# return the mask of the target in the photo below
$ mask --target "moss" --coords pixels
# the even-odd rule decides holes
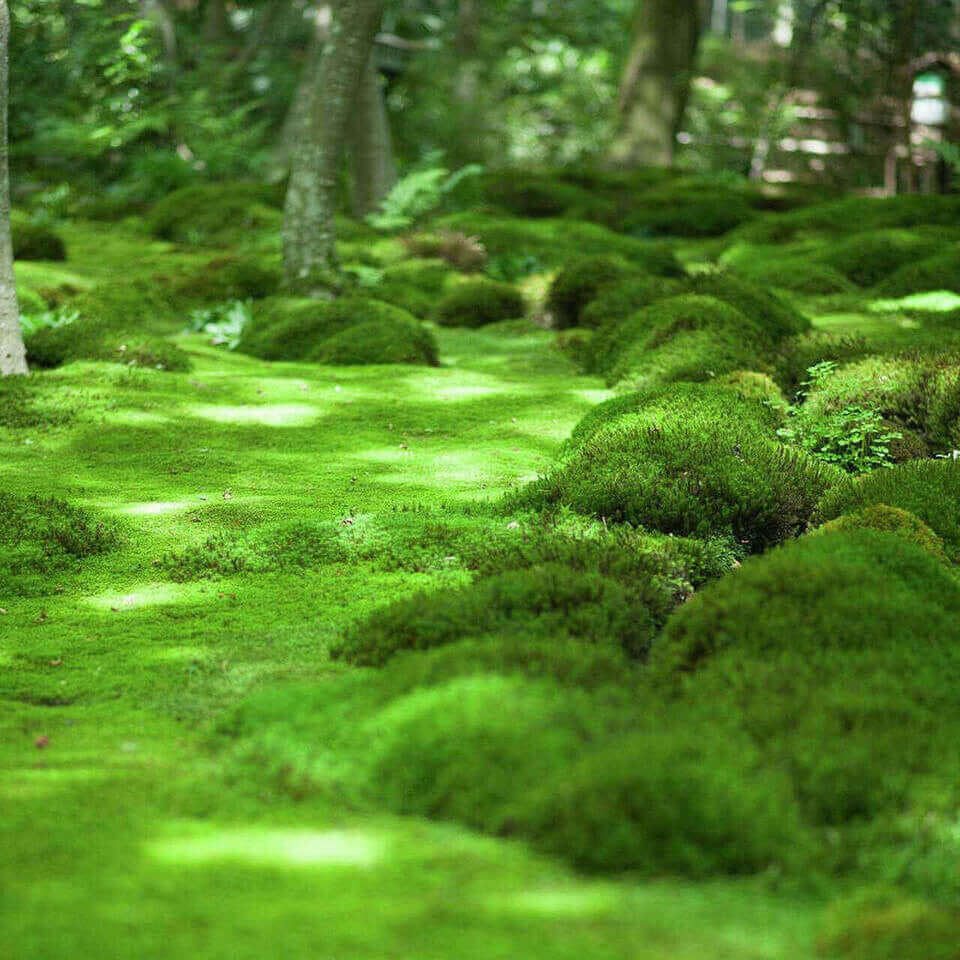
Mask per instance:
[[[607,222],[613,218],[614,208],[613,204],[590,191],[546,174],[539,175],[525,172],[497,171],[485,179],[483,191],[486,202],[501,208],[514,216],[527,218],[574,217],[585,220]]]
[[[769,374],[750,370],[737,370],[718,378],[713,383],[719,388],[730,391],[742,399],[760,404],[768,413],[769,421],[781,425],[785,419],[788,407],[788,403],[774,379]]]
[[[788,779],[774,772],[758,770],[759,756],[747,737],[682,716],[656,716],[657,726],[615,740],[583,756],[559,777],[553,777],[522,802],[510,822],[513,830],[531,839],[535,847],[561,857],[583,870],[609,872],[632,871],[659,876],[666,874],[703,878],[719,874],[738,875],[796,866],[807,843]]]
[[[634,276],[605,288],[580,312],[580,323],[587,327],[608,331],[639,310],[657,301],[682,294],[686,290],[684,281],[678,278],[666,278],[643,274]]]
[[[713,181],[702,183],[691,178],[677,180],[644,192],[636,197],[622,225],[623,229],[634,234],[669,235],[692,237],[719,236],[756,216],[749,199],[742,190]]]
[[[485,279],[465,280],[455,286],[437,303],[436,314],[437,321],[446,326],[478,327],[499,321],[522,317],[527,310],[522,294],[511,285]]]
[[[276,294],[281,284],[281,273],[278,267],[253,256],[233,254],[214,259],[194,270],[171,277],[163,277],[172,297],[179,303],[190,304],[209,304],[235,299],[262,299]]]
[[[403,241],[410,254],[417,258],[439,259],[447,263],[454,269],[464,273],[475,273],[483,270],[487,265],[489,260],[486,248],[478,238],[457,231],[440,231],[435,233],[416,233],[404,237]]]
[[[960,292],[960,252],[952,250],[933,257],[902,266],[879,283],[875,291],[878,296],[892,298],[902,297],[919,292],[945,290]]]
[[[623,279],[627,270],[623,262],[611,256],[598,256],[589,258],[582,258],[565,264],[551,282],[546,305],[553,318],[554,326],[560,329],[576,326],[580,323],[582,311],[604,288],[612,286]]]
[[[566,636],[593,644],[615,644],[634,656],[644,651],[655,633],[653,618],[644,604],[632,600],[627,590],[613,579],[588,571],[577,571],[557,562],[491,576],[464,588],[401,600],[376,613],[353,629],[331,650],[332,656],[363,665],[382,665],[400,650],[424,650],[491,633],[505,636],[540,637]]]
[[[769,349],[762,333],[753,322],[734,307],[713,297],[689,294],[655,303],[619,326],[614,336],[615,350],[608,377],[611,383],[627,380],[640,386],[683,380],[704,381],[735,369],[760,365]]]
[[[745,265],[734,268],[737,273],[754,282],[769,287],[777,288],[805,296],[823,296],[840,293],[851,293],[856,289],[853,283],[839,271],[832,266],[825,264],[811,263],[805,258],[796,258],[764,263],[751,268]]]
[[[390,331],[394,332],[393,349],[407,354],[417,341],[426,348],[427,342],[417,331],[419,326],[416,318],[398,307],[370,298],[350,296],[332,301],[281,297],[265,299],[255,308],[253,317],[243,330],[237,350],[265,360],[307,361],[315,360],[325,342],[360,325],[364,325],[369,349],[389,351]],[[359,344],[352,344],[348,335],[331,344],[329,356],[359,356],[363,351]]]
[[[427,259],[413,259],[391,266],[384,270],[379,281],[373,291],[378,298],[398,306],[419,317],[424,318],[431,316],[454,272],[450,265],[442,258]]]
[[[49,308],[45,299],[37,292],[31,288],[19,283],[16,286],[17,298],[21,313],[27,315],[47,312]]]
[[[720,299],[734,307],[754,322],[772,342],[778,342],[787,337],[801,334],[811,329],[811,322],[805,315],[774,293],[748,281],[725,272],[715,272],[692,277],[690,283],[691,292]]]
[[[507,499],[508,507],[538,509],[561,505],[586,515],[682,536],[704,537],[732,535],[748,550],[760,551],[803,530],[819,498],[840,476],[764,437],[754,423],[729,421],[709,410],[691,406],[677,411],[625,415],[589,437],[560,467]]]
[[[826,361],[841,365],[862,358],[874,352],[864,337],[839,335],[817,330],[809,333],[787,338],[780,343],[775,361],[774,378],[788,397],[794,397],[808,378],[810,368]]]
[[[843,532],[859,529],[870,529],[895,534],[920,547],[946,563],[943,540],[932,531],[929,526],[909,511],[883,504],[875,504],[860,511],[843,514],[815,529],[815,533]]]
[[[912,461],[892,468],[879,470],[839,485],[827,493],[818,504],[810,522],[816,525],[881,504],[908,511],[925,523],[943,540],[948,556],[954,561],[960,559],[960,519],[954,505],[960,501],[960,461],[948,460]]]
[[[244,181],[193,185],[176,190],[155,204],[147,218],[147,226],[152,236],[186,245],[226,245],[247,239],[254,234],[278,229],[283,215],[272,205],[276,193],[268,187]]]
[[[354,325],[318,343],[307,358],[314,362],[335,365],[393,364],[406,364],[437,365],[437,346],[434,336],[412,317],[412,321],[379,319]]]
[[[899,892],[867,890],[847,898],[832,906],[817,944],[818,954],[838,960],[956,960],[960,941],[960,918],[937,905],[910,898]]]
[[[67,249],[64,240],[52,229],[34,221],[28,216],[18,211],[12,211],[10,225],[14,259],[20,261],[65,261],[67,257]]]
[[[932,238],[920,236],[907,231],[884,230],[858,233],[827,246],[818,257],[821,262],[835,269],[860,287],[871,287],[884,280],[904,265],[932,257],[942,248],[942,243]]]
[[[35,596],[54,592],[56,584],[50,578],[56,574],[77,569],[83,560],[113,550],[120,542],[119,531],[115,524],[86,510],[59,499],[33,495],[24,497],[9,493],[0,493],[0,595],[14,596],[18,595]]]

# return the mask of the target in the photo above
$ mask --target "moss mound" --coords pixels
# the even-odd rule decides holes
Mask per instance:
[[[960,250],[954,249],[930,258],[902,266],[879,283],[875,290],[878,296],[890,298],[897,298],[920,292],[943,290],[960,292]]]
[[[29,216],[17,211],[12,211],[10,221],[14,260],[25,261],[65,261],[67,257],[67,249],[64,240],[53,230],[32,220]]]
[[[630,654],[639,655],[647,648],[656,629],[651,614],[642,603],[636,602],[615,579],[591,572],[574,570],[563,564],[546,563],[489,577],[464,588],[410,598],[384,607],[349,632],[331,651],[333,656],[363,665],[381,665],[400,650],[423,650],[486,634],[549,638],[564,635],[594,644],[617,644]]]
[[[567,217],[602,222],[606,222],[613,218],[614,207],[611,202],[588,190],[550,175],[525,172],[499,171],[484,179],[483,189],[485,202],[501,208],[516,217],[537,218]]]
[[[784,259],[773,262],[765,262],[753,267],[743,264],[736,267],[736,272],[755,283],[776,288],[804,296],[824,296],[832,294],[853,292],[856,288],[854,284],[838,270],[828,264],[811,263],[800,257],[793,259]]]
[[[755,323],[771,341],[778,342],[787,337],[803,333],[811,329],[811,321],[793,306],[772,292],[764,289],[756,284],[727,272],[714,272],[693,277],[690,281],[691,292],[704,296],[710,296],[721,300],[737,309]]]
[[[610,256],[598,256],[576,260],[564,265],[552,281],[547,298],[547,306],[553,318],[555,328],[562,329],[579,325],[583,309],[606,287],[612,286],[622,279],[627,270],[622,261]]]
[[[265,300],[255,308],[253,319],[244,328],[237,350],[265,360],[334,363],[436,363],[436,347],[432,337],[411,314],[393,305],[364,297],[346,297],[333,301],[278,297]],[[395,360],[390,357],[412,358]]]
[[[943,542],[948,556],[954,561],[960,559],[960,516],[955,506],[960,500],[960,462],[952,460],[914,461],[874,472],[840,484],[825,494],[812,517],[812,524],[822,524],[848,514],[855,514],[880,504],[908,511],[926,524]]]
[[[924,549],[940,560],[947,562],[943,540],[925,523],[909,511],[883,504],[876,504],[856,512],[843,514],[815,529],[814,533],[832,533],[863,529],[872,529],[887,533],[895,534]]]
[[[694,406],[674,413],[625,415],[592,435],[555,471],[508,498],[507,504],[539,510],[560,504],[582,514],[683,536],[704,537],[732,535],[747,549],[759,551],[801,532],[821,495],[837,478],[837,474],[758,434],[754,422],[735,423]]]
[[[116,526],[84,509],[57,498],[44,498],[36,495],[24,496],[0,492],[0,594],[30,596],[53,592],[55,584],[49,580],[50,575],[76,569],[84,559],[107,552],[119,544],[120,538]]]
[[[779,418],[764,404],[736,394],[734,390],[722,389],[717,383],[705,384],[681,382],[662,387],[622,394],[598,404],[577,423],[564,446],[566,453],[577,449],[609,424],[629,415],[641,414],[652,420],[660,416],[679,417],[694,408],[702,414],[708,413],[719,421],[727,419],[739,423],[752,423],[758,435],[768,432],[771,436]]]
[[[280,267],[265,263],[259,258],[238,254],[217,258],[185,274],[162,279],[177,302],[185,304],[208,304],[232,300],[261,299],[277,294],[281,281]]]
[[[446,326],[478,327],[504,320],[522,317],[527,310],[522,294],[510,284],[484,279],[475,279],[462,282],[453,287],[437,304],[436,315],[438,322]]]
[[[382,273],[381,279],[373,291],[377,298],[400,307],[418,317],[425,318],[431,316],[454,274],[454,270],[448,262],[440,258],[415,258],[387,267]]]
[[[818,257],[821,262],[833,268],[860,287],[871,287],[888,277],[904,265],[932,257],[942,248],[942,242],[906,231],[883,230],[858,233],[829,245]]]
[[[702,878],[718,874],[752,874],[799,860],[798,849],[806,844],[788,779],[759,769],[758,752],[744,735],[693,721],[687,716],[656,718],[661,725],[617,739],[579,759],[562,778],[554,778],[519,805],[514,817],[517,833],[530,838],[535,846],[590,871],[635,871],[655,875],[668,874]]]
[[[641,274],[603,288],[593,300],[584,306],[580,314],[580,322],[583,326],[602,330],[611,329],[638,311],[660,300],[686,293],[685,281],[679,278],[670,278]]]
[[[769,374],[748,370],[737,370],[718,378],[714,382],[714,386],[731,392],[741,399],[761,405],[768,420],[772,423],[779,425],[784,421],[788,404],[775,380]]]
[[[756,214],[749,197],[744,189],[722,183],[712,178],[680,178],[673,181],[643,192],[632,203],[622,225],[627,232],[643,235],[671,235],[689,237],[719,236],[752,219]]]
[[[411,317],[411,321],[380,319],[354,325],[328,338],[317,345],[310,358],[315,362],[333,365],[400,364],[438,365],[437,345],[433,334]]]
[[[275,190],[261,184],[245,182],[226,182],[220,183],[191,185],[174,191],[155,204],[147,217],[147,227],[153,236],[185,245],[228,245],[249,239],[250,235],[278,229],[283,215],[272,205],[275,199]]]

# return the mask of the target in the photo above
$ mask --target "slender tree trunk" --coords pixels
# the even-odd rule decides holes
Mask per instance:
[[[15,290],[10,223],[10,208],[7,131],[9,14],[6,0],[0,0],[0,376],[28,373],[19,319],[19,309]]]
[[[350,130],[350,142],[354,180],[354,213],[361,218],[376,209],[396,182],[397,174],[392,153],[392,142],[382,83],[376,64],[375,54],[371,54],[363,73],[357,95]]]
[[[669,165],[673,163],[677,135],[688,102],[701,28],[700,3],[696,0],[642,0],[638,12],[635,38],[622,80],[619,104],[619,130],[610,152],[611,163],[618,166],[629,167],[641,165]]]
[[[203,30],[203,39],[209,43],[216,44],[223,44],[229,36],[230,28],[226,7],[225,0],[207,0]]]
[[[320,64],[317,88],[313,91],[307,136],[295,152],[286,201],[284,229],[284,253],[287,281],[292,288],[308,293],[318,292],[326,287],[335,267],[333,222],[337,176],[344,149],[348,126],[362,76],[371,55],[373,42],[382,16],[385,0],[351,0],[335,8],[327,47]]]

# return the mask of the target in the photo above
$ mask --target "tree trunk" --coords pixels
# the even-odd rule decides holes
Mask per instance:
[[[228,39],[230,28],[226,7],[225,0],[207,0],[203,32],[203,38],[206,42],[214,44],[222,44]]]
[[[294,153],[286,201],[284,229],[284,256],[287,280],[290,287],[305,293],[315,293],[327,287],[335,266],[333,221],[337,175],[344,148],[348,126],[362,76],[371,55],[373,42],[382,16],[385,0],[351,0],[335,8],[328,43],[320,64],[317,87],[313,92],[307,134]]]
[[[618,166],[658,165],[667,166],[673,163],[677,135],[688,102],[701,28],[700,3],[696,0],[641,0],[634,41],[622,79],[619,104],[619,130],[610,152],[611,163]]]
[[[397,175],[392,153],[392,142],[382,83],[376,64],[376,56],[372,53],[365,67],[357,94],[350,132],[354,187],[354,213],[360,218],[376,210],[396,182]]]
[[[10,227],[10,210],[7,131],[9,14],[6,0],[0,0],[0,376],[27,373],[27,366],[19,319],[19,311],[15,288]]]

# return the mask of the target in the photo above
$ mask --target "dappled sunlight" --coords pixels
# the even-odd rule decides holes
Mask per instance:
[[[213,830],[204,826],[181,831],[184,835],[176,836],[177,828],[170,828],[173,836],[148,842],[145,850],[151,858],[170,865],[197,866],[226,861],[264,867],[309,868],[324,867],[372,867],[384,858],[386,846],[384,838],[357,830],[320,830],[268,828],[229,828]]]
[[[582,887],[518,891],[507,896],[489,897],[483,903],[487,909],[512,913],[551,916],[591,916],[609,913],[622,906],[623,892],[612,886],[591,885]]]
[[[105,779],[110,773],[105,769],[89,767],[44,767],[14,769],[6,772],[0,780],[0,797],[6,797],[9,801],[39,797],[80,784],[92,783]]]
[[[158,501],[128,504],[116,508],[118,512],[138,516],[156,516],[188,509],[195,504],[188,501],[183,500],[179,501]]]
[[[83,601],[88,605],[103,611],[121,612],[160,605],[193,602],[205,599],[204,594],[207,588],[202,584],[147,583],[130,592],[118,593],[110,592],[84,597]]]
[[[900,310],[914,310],[934,312],[947,312],[960,308],[960,296],[955,291],[941,290],[910,295],[902,298],[878,300],[871,302],[868,309],[875,312],[890,312]]]
[[[320,412],[315,406],[304,404],[267,404],[262,406],[248,405],[192,405],[184,408],[188,414],[222,424],[239,425],[254,425],[280,427],[296,427],[308,425],[320,418]]]

